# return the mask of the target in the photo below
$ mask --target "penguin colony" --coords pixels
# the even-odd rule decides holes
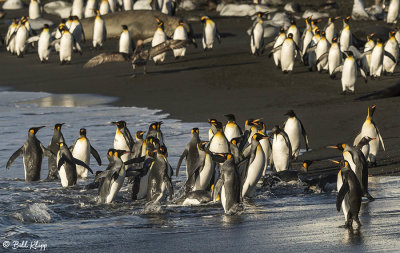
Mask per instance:
[[[236,123],[234,114],[227,114],[225,125],[216,119],[208,119],[210,126],[207,140],[201,140],[198,127],[191,130],[191,138],[184,149],[176,167],[175,171],[168,161],[168,151],[161,126],[164,122],[155,122],[150,124],[146,133],[140,130],[132,136],[125,121],[112,122],[116,129],[113,145],[107,152],[108,166],[104,171],[96,171],[94,181],[87,186],[88,189],[98,188],[98,202],[103,203],[112,203],[125,182],[131,186],[131,200],[145,199],[149,202],[156,203],[163,201],[168,196],[171,201],[174,195],[172,180],[174,174],[178,176],[182,163],[186,159],[186,181],[183,187],[185,191],[176,202],[183,205],[196,205],[209,202],[220,202],[226,214],[234,214],[242,210],[242,202],[255,196],[260,180],[272,173],[284,173],[292,170],[292,161],[297,160],[300,155],[301,142],[309,151],[309,142],[305,127],[294,111],[290,110],[286,113],[287,119],[281,126],[274,126],[271,131],[267,131],[267,125],[260,119],[247,119],[243,129]],[[53,138],[46,149],[36,137],[36,133],[43,127],[33,127],[28,130],[28,138],[24,145],[12,155],[6,165],[8,170],[16,158],[22,154],[26,181],[30,182],[40,180],[42,158],[47,155],[49,172],[47,180],[60,180],[63,187],[76,185],[78,178],[88,179],[88,172],[93,173],[90,164],[90,156],[94,157],[99,166],[103,163],[100,156],[89,140],[86,129],[80,129],[78,137],[72,145],[68,146],[61,131],[63,124],[56,124],[53,129]],[[374,200],[368,191],[368,166],[376,166],[376,157],[380,144],[384,148],[383,140],[373,117],[376,108],[375,104],[368,108],[367,116],[359,134],[355,138],[353,145],[342,143],[326,147],[338,149],[343,154],[343,159],[339,161],[331,160],[341,166],[337,178],[337,210],[342,209],[345,217],[345,226],[351,228],[354,220],[360,226],[358,214],[362,197]],[[303,161],[304,169],[308,169],[312,161]]]

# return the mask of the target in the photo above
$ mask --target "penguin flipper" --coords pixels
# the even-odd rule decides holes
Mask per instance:
[[[93,171],[92,170],[87,164],[80,160],[75,158],[73,158],[73,162],[74,161],[76,165],[79,165],[85,168],[91,172],[93,175]]]
[[[136,163],[140,163],[145,161],[145,156],[141,157],[137,157],[129,160],[125,162],[125,165],[128,165]]]
[[[306,148],[307,152],[309,149],[309,143],[307,134],[305,129],[300,119],[297,119],[299,122],[301,126],[302,132],[303,137],[304,137]]]
[[[212,197],[213,195],[213,201],[216,201],[218,194],[220,194],[222,187],[224,183],[224,180],[221,176],[217,181],[213,189]]]
[[[292,154],[292,148],[290,140],[287,134],[282,129],[282,132],[281,133],[284,138],[285,142],[288,147],[289,151],[289,160],[291,160],[293,152]]]
[[[359,145],[358,144],[361,140],[363,136],[361,136],[361,131],[356,137],[354,141],[353,146]]]
[[[7,163],[6,167],[7,171],[11,165],[15,160],[18,157],[23,154],[24,146],[21,147],[16,151],[12,154]]]
[[[338,193],[336,203],[336,207],[338,211],[340,213],[341,205],[344,199],[346,194],[348,193],[349,189],[349,185],[346,179],[344,177],[343,181],[343,184]]]
[[[114,170],[106,170],[102,172],[96,176],[95,177],[95,182],[97,182],[102,178],[103,178],[107,177],[115,172]]]
[[[318,65],[320,62],[321,61],[325,58],[327,58],[329,53],[330,52],[325,52],[327,53],[322,54],[317,60],[315,64],[316,65]]]
[[[39,36],[33,36],[29,38],[28,38],[25,43],[25,44],[29,44],[35,42],[39,40]]]
[[[344,71],[343,70],[343,65],[339,65],[341,66],[336,67],[334,71],[332,72],[331,77],[335,76],[336,73]]]
[[[165,174],[163,178],[165,183],[166,183],[166,187],[168,191],[169,199],[171,200],[173,199],[173,195],[174,195],[172,183],[170,178],[166,175]]]
[[[125,126],[123,133],[124,138],[130,150],[131,152],[132,150],[134,143],[132,136],[128,128],[126,127]]]
[[[90,152],[92,155],[96,160],[99,166],[101,166],[101,159],[96,149],[94,149],[90,144]]]
[[[384,56],[388,57],[392,62],[396,64],[397,62],[396,58],[390,53],[386,51],[384,51]]]
[[[376,126],[374,122],[374,125],[376,129],[376,131],[378,135],[379,139],[384,150],[385,152],[386,150],[384,144],[383,139],[378,128]]]
[[[361,53],[357,58],[357,60],[359,60],[363,58],[363,57],[371,54],[373,50],[371,48],[371,50]]]
[[[365,72],[363,69],[364,68],[359,68],[360,73],[363,78],[365,82],[366,84],[368,80]]]
[[[186,148],[180,157],[177,165],[176,172],[176,176],[178,176],[181,164],[184,158],[186,158],[188,154],[188,149],[186,146]]]

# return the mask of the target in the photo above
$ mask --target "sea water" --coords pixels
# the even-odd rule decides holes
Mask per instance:
[[[205,123],[187,123],[168,118],[168,114],[158,110],[130,107],[116,107],[105,105],[114,99],[91,95],[54,95],[46,93],[18,92],[3,90],[0,94],[0,240],[0,251],[22,249],[56,252],[208,252],[247,252],[251,250],[256,252],[351,251],[397,251],[400,247],[400,177],[370,177],[370,193],[377,199],[373,202],[363,202],[360,213],[362,227],[358,230],[350,231],[340,227],[344,222],[343,214],[335,209],[336,193],[305,192],[302,182],[281,183],[271,188],[258,190],[255,199],[245,202],[243,211],[236,215],[225,215],[220,204],[207,204],[189,207],[179,206],[168,200],[159,205],[150,205],[142,201],[131,202],[129,185],[125,184],[113,204],[96,204],[97,190],[86,190],[84,186],[93,181],[92,175],[88,180],[79,180],[76,186],[62,189],[60,181],[26,183],[24,179],[22,157],[17,158],[9,170],[4,169],[8,158],[26,141],[28,129],[35,126],[47,126],[37,133],[38,138],[46,147],[51,140],[54,123],[65,123],[62,129],[67,144],[71,145],[79,135],[79,129],[84,127],[93,147],[99,152],[104,165],[98,166],[92,157],[90,166],[95,171],[105,169],[107,165],[106,152],[112,146],[116,127],[110,122],[125,120],[132,134],[139,130],[146,131],[149,124],[155,121],[164,121],[162,127],[169,155],[168,159],[175,171],[178,159],[191,137],[190,130],[199,126],[202,139],[207,140],[209,126]],[[179,176],[172,178],[176,200],[183,191],[185,176],[183,167]],[[47,158],[42,165],[42,180],[47,176]]]

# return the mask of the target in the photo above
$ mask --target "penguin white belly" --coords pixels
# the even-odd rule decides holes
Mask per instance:
[[[251,37],[251,50],[254,55],[261,47],[262,47],[264,38],[264,29],[262,21],[261,23],[257,23],[254,29],[253,28],[253,33]]]
[[[127,32],[123,32],[120,37],[119,44],[119,51],[120,53],[124,53],[129,54],[131,51],[131,41],[130,34]]]
[[[213,48],[214,41],[216,36],[216,28],[214,23],[206,23],[204,30],[205,35],[205,39],[204,36],[202,40],[203,44],[203,48],[207,48],[209,49]]]
[[[124,175],[119,175],[119,177],[114,181],[111,184],[109,193],[106,198],[106,202],[104,203],[111,203],[120,190],[123,184],[125,177],[125,173],[122,174]]]
[[[211,152],[218,153],[229,153],[229,145],[227,141],[224,137],[220,132],[217,132],[213,137],[210,143],[209,149]]]
[[[132,10],[133,6],[133,4],[132,0],[123,0],[123,6],[125,11]]]
[[[178,26],[175,30],[173,37],[174,40],[188,40],[188,38],[187,34],[185,30],[182,26]],[[175,49],[173,51],[175,57],[181,57],[185,56],[186,49],[184,46],[183,48]]]
[[[293,70],[295,55],[295,47],[293,41],[288,42],[286,39],[282,46],[281,53],[281,65],[282,71],[291,71]]]
[[[326,38],[330,44],[331,42],[332,44],[332,39],[334,38],[335,34],[335,28],[334,24],[330,24],[325,30]]]
[[[130,150],[123,135],[117,130],[115,136],[113,146],[114,149],[120,150],[124,150],[128,151]],[[121,156],[121,160],[124,162],[125,162],[129,159],[130,155],[131,154],[125,154]]]
[[[327,39],[323,39],[325,40],[320,40],[320,41],[317,45],[317,47],[315,51],[316,55],[316,59],[319,59],[320,57],[320,56],[329,51],[329,45]],[[328,68],[328,62],[327,58],[325,58],[319,62],[317,66],[317,69],[318,71],[323,70],[327,70]]]
[[[224,211],[226,214],[228,210],[226,208],[226,200],[225,189],[224,184],[221,189],[221,195],[220,193],[221,203],[224,209]]]
[[[358,173],[356,171],[356,166],[353,160],[352,155],[348,152],[343,152],[343,156],[344,160],[348,161],[349,165],[353,172],[357,175]]]
[[[288,169],[289,159],[289,149],[284,139],[281,135],[277,135],[274,139],[272,149],[273,162],[276,170],[278,172],[283,171]]]
[[[82,0],[74,0],[72,6],[71,15],[74,16],[78,16],[79,19],[81,19],[83,18],[84,6],[84,1]]]
[[[290,26],[288,30],[287,31],[286,36],[288,36],[288,34],[292,33],[293,35],[293,41],[297,44],[295,45],[299,45],[300,39],[300,33],[296,26]]]
[[[332,45],[329,51],[328,58],[328,66],[329,74],[331,75],[336,68],[340,65],[341,61],[341,52],[336,42],[334,45]]]
[[[300,149],[300,139],[302,134],[301,130],[301,126],[299,122],[296,118],[292,117],[290,118],[288,118],[287,122],[286,122],[284,130],[287,134],[289,138],[291,144],[292,150],[294,157],[297,157],[299,153]]]
[[[161,10],[161,12],[167,15],[171,15],[172,11],[171,2],[171,0],[164,0],[163,3]]]
[[[393,55],[396,60],[396,62],[393,62],[388,56],[384,55],[383,62],[383,68],[385,72],[389,73],[393,73],[397,63],[399,54],[399,47],[395,39],[390,39],[386,44],[384,48],[384,50],[392,55]]]
[[[255,193],[256,184],[261,177],[265,164],[265,156],[263,151],[261,145],[258,145],[255,158],[253,161],[249,166],[246,179],[244,185],[243,183],[242,197],[253,197]]]
[[[345,219],[346,223],[347,221],[348,215],[349,209],[350,211],[349,198],[348,193],[346,193],[346,194],[343,201],[341,205],[342,209]],[[338,175],[337,182],[337,192],[339,192],[343,184],[341,173],[341,171]]]
[[[24,177],[26,181],[27,179],[27,167],[25,163],[25,159],[23,155],[23,159],[24,171]]]
[[[152,47],[159,45],[161,43],[162,43],[167,40],[166,35],[164,32],[164,31],[157,29],[153,37],[152,43]],[[153,56],[153,61],[156,63],[160,62],[164,62],[166,55],[166,53],[163,53],[158,55],[154,57]]]
[[[111,12],[115,12],[117,9],[117,1],[115,0],[108,0],[109,6],[110,6],[110,10]]]
[[[61,183],[63,187],[68,187],[69,183],[68,181],[66,172],[65,167],[66,166],[62,165],[58,172],[59,172],[59,176],[61,180]]]
[[[399,9],[400,1],[398,0],[391,0],[389,5],[387,17],[387,23],[396,23],[399,13]]]
[[[105,15],[109,13],[110,11],[109,5],[108,1],[102,1],[100,5],[99,11],[100,15]]]
[[[354,59],[348,60],[350,59],[346,59],[343,66],[341,81],[342,83],[342,90],[344,91],[349,90],[353,92],[354,92],[355,88],[354,87],[356,81],[357,73],[356,65],[355,64]]]
[[[26,29],[22,27],[20,28],[19,28],[16,34],[15,39],[15,47],[17,55],[20,55],[24,53],[25,49],[25,45],[28,35],[28,33]]]
[[[45,34],[41,34],[38,43],[38,54],[41,61],[46,60],[47,62],[50,51],[49,49],[50,43],[50,34],[49,33]]]
[[[104,21],[99,19],[96,19],[94,23],[93,40],[93,47],[101,46],[103,45],[104,37],[103,39],[104,29]]]
[[[273,53],[273,55],[274,61],[276,66],[278,67],[280,66],[281,56],[281,49],[280,49]],[[279,36],[274,45],[273,48],[275,48],[282,45],[282,44],[286,38],[287,37],[283,34]]]
[[[312,31],[310,30],[311,31],[307,31],[303,41],[303,45],[302,54],[305,55],[307,48],[308,50],[308,46],[311,42],[313,37],[314,36]]]
[[[213,130],[212,132],[212,128],[210,128],[208,132],[208,137],[210,142],[211,140],[214,135]]]
[[[146,198],[147,194],[148,183],[149,171],[145,176],[141,177],[140,182],[139,190],[137,194],[137,198],[138,200],[141,199]]]
[[[83,139],[79,139],[76,143],[72,153],[73,157],[83,162],[87,165],[89,166],[90,162],[90,143],[86,140],[88,139],[81,140]],[[88,176],[88,171],[87,169],[80,165],[76,165],[77,175],[82,178],[87,178]]]
[[[229,142],[233,139],[239,137],[240,137],[240,131],[237,125],[232,123],[228,123],[225,128],[224,133],[226,138]]]
[[[35,1],[36,2],[32,1],[31,1],[29,5],[29,15],[30,19],[36,19],[41,17],[40,8],[39,3]]]
[[[59,50],[60,61],[71,61],[72,51],[72,38],[71,34],[65,32],[60,41],[60,52]]]
[[[198,190],[207,190],[207,188],[210,184],[212,177],[214,173],[215,164],[212,160],[209,154],[206,154],[206,156],[204,166],[196,180],[194,189],[193,190],[193,191]]]
[[[262,175],[263,176],[265,175],[269,164],[271,152],[271,149],[270,144],[268,139],[261,139],[260,142],[260,144],[263,150],[265,158],[265,163]]]
[[[376,45],[372,52],[371,56],[370,71],[370,75],[376,77],[380,77],[382,69],[383,57],[383,51],[382,47],[378,47]]]
[[[341,52],[347,51],[349,47],[351,44],[351,33],[349,29],[343,29],[340,36],[340,49],[343,51]]]
[[[96,6],[96,2],[93,0],[89,0],[86,5],[85,12],[85,18],[94,17],[95,15]]]

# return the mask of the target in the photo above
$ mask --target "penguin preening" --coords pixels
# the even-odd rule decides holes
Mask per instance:
[[[18,156],[23,155],[23,162],[25,174],[25,181],[29,182],[36,181],[40,180],[41,167],[43,158],[43,155],[47,154],[47,156],[52,157],[51,152],[46,150],[46,149],[36,137],[36,133],[45,126],[39,127],[33,127],[29,129],[28,134],[28,138],[24,145],[15,152],[12,155],[7,162],[6,169],[9,169],[11,165]]]
[[[338,174],[337,185],[338,193],[336,203],[336,207],[338,212],[342,207],[345,218],[345,228],[352,228],[353,220],[356,221],[357,225],[361,226],[358,215],[360,210],[362,193],[361,195],[361,187],[359,182],[354,172],[349,168],[349,164],[347,160],[343,160],[339,162],[335,161],[333,162],[340,164],[341,168]]]

